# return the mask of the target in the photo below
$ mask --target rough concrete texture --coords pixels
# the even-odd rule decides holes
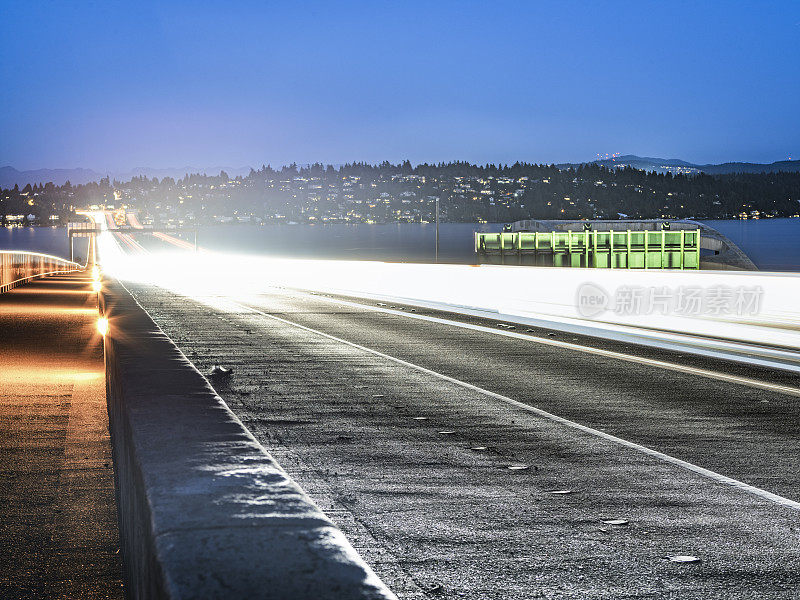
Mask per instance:
[[[508,599],[513,598],[796,598],[800,579],[799,512],[710,480],[677,466],[565,426],[460,385],[258,313],[224,298],[185,298],[148,286],[133,286],[134,295],[201,370],[218,363],[236,370],[229,382],[219,381],[218,391],[258,439],[340,527],[378,574],[402,598]],[[797,397],[615,359],[331,303],[324,298],[287,292],[252,297],[247,303],[260,311],[389,354],[800,501],[800,453],[795,439],[800,412]],[[577,337],[576,341],[758,378],[770,378],[797,387],[796,376]],[[698,556],[698,564],[675,564],[666,557],[683,554]],[[627,524],[604,523],[617,518]]]
[[[204,379],[119,285],[109,283],[103,294],[103,309],[111,328],[106,340],[106,371],[126,580],[131,598],[258,598],[373,599],[393,597],[341,534],[253,438]]]
[[[122,598],[123,593],[103,371],[102,339],[95,326],[98,316],[96,296],[91,289],[91,279],[80,273],[39,279],[0,295],[0,598]]]

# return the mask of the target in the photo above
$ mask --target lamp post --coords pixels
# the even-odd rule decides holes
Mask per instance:
[[[436,197],[435,204],[435,262],[438,263],[439,251],[439,199],[440,198]]]

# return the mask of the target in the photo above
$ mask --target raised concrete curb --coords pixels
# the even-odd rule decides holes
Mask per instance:
[[[129,598],[387,599],[395,598],[360,557],[336,526],[325,516],[244,427],[210,385],[119,283],[107,281],[99,301],[110,326],[105,342],[107,391],[126,588]]]

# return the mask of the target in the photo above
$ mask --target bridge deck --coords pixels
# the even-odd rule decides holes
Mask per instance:
[[[218,297],[187,299],[153,287],[133,286],[134,295],[202,371],[220,363],[236,370],[230,382],[218,382],[218,391],[262,443],[341,528],[386,584],[402,598],[436,597],[469,599],[560,598],[791,598],[800,584],[796,509],[721,482],[659,457],[602,437],[603,432],[800,501],[797,397],[646,364],[646,359],[656,359],[798,387],[797,376],[583,338],[574,342],[638,355],[641,362],[619,360],[455,326],[390,314],[375,305],[341,304],[325,297],[287,292],[235,300]],[[525,407],[534,407],[594,429],[588,433]],[[699,556],[699,564],[675,564],[666,557],[685,554]],[[572,340],[571,334],[555,333],[556,339]],[[465,317],[472,324],[497,325]],[[529,334],[551,339],[545,330]],[[623,518],[628,524],[603,523]]]
[[[112,469],[105,396],[102,344],[96,329],[97,312],[95,295],[91,290],[91,279],[82,273],[40,279],[0,296],[0,548],[0,598],[122,598],[122,593]]]

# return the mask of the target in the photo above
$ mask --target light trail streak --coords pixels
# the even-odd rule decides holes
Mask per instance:
[[[120,243],[135,254],[147,254],[150,252],[136,241],[130,234],[124,232],[110,231],[108,229],[116,229],[117,225],[112,213],[105,211],[96,211],[94,212],[82,211],[78,213],[84,215],[94,222],[95,226],[103,230],[97,237],[97,241],[105,240],[104,249],[106,254],[113,262],[115,256],[119,261],[119,257],[122,253],[118,245],[115,251],[112,245],[107,242],[109,234],[111,235]]]
[[[136,253],[147,253],[148,251],[135,240],[134,240],[130,234],[125,233],[115,232],[114,235],[127,246],[131,250]]]
[[[195,251],[195,245],[186,241],[171,235],[160,232],[153,232],[153,236],[159,239],[175,246],[181,249]]]
[[[201,251],[155,253],[150,257],[134,257],[112,249],[103,264],[121,278],[158,285],[190,297],[226,296],[235,299],[277,288],[284,288],[387,301],[565,331],[581,334],[800,372],[800,312],[795,301],[800,291],[800,274],[699,271],[619,271],[533,267],[442,265],[354,261],[282,259]],[[673,314],[643,316],[607,314],[591,319],[579,314],[575,291],[587,281],[610,287],[630,282],[651,286],[760,286],[764,292],[759,314],[745,317],[734,315],[692,316]],[[101,252],[108,253],[109,249],[101,243]],[[193,245],[182,242],[187,251]]]
[[[156,238],[182,249],[195,251],[195,245],[174,236],[161,232],[152,232],[151,235]],[[135,214],[128,213],[126,216],[129,223],[134,229],[144,229]]]

